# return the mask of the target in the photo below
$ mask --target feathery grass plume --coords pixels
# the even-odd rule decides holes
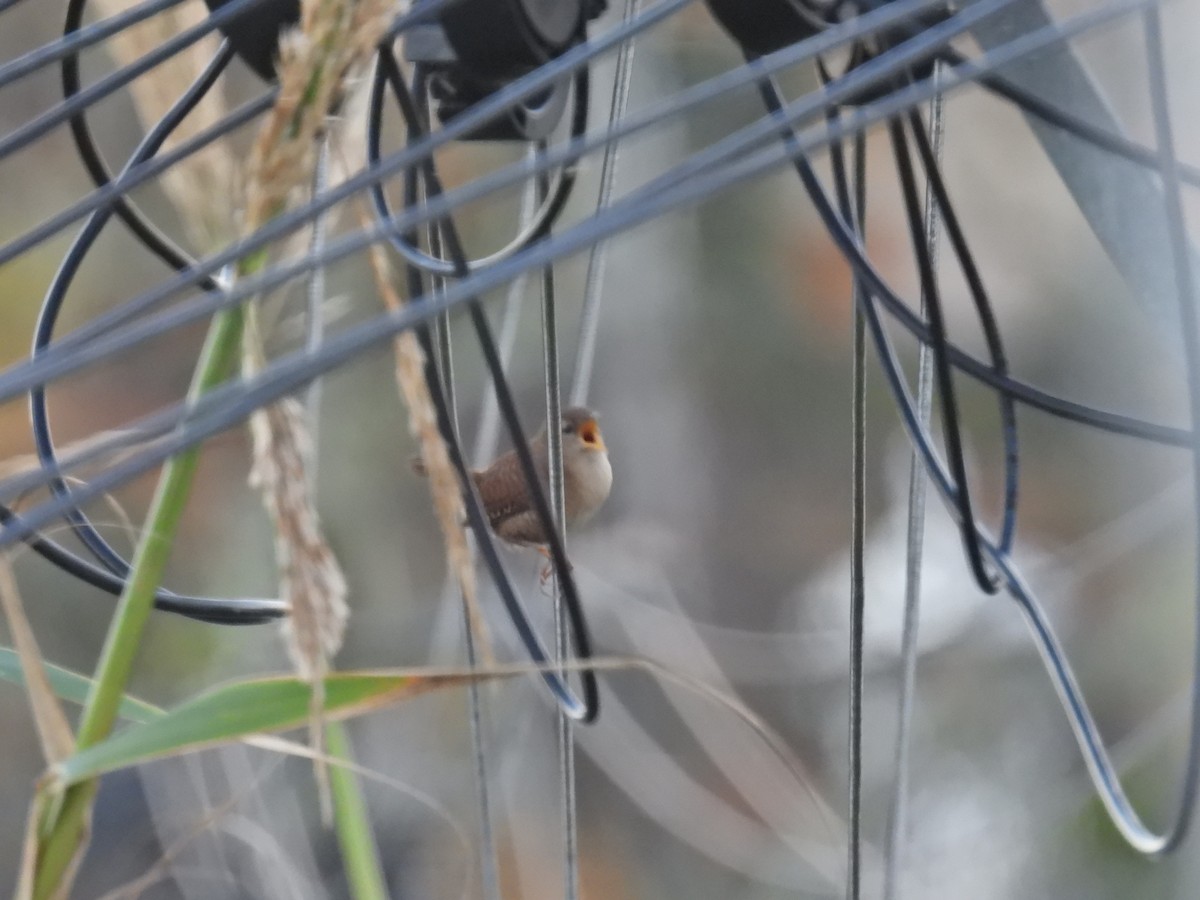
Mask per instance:
[[[317,143],[344,94],[347,79],[371,57],[396,8],[393,0],[301,0],[299,26],[281,35],[278,66],[278,96],[252,147],[247,169],[244,233],[249,235],[287,207],[310,184],[317,157]],[[282,597],[290,604],[290,619],[284,631],[297,670],[313,684],[309,738],[318,752],[323,746],[324,675],[342,640],[347,615],[345,578],[321,530],[308,478],[311,442],[299,404],[286,400],[252,415],[253,456],[252,484],[259,488],[275,528],[275,542]],[[256,300],[247,304],[243,340],[243,373],[252,374],[264,365],[263,337],[258,323]],[[315,766],[323,817],[332,821],[327,769],[319,761]],[[256,254],[239,265],[239,274],[250,274],[265,264],[264,254]]]
[[[464,512],[459,482],[446,445],[438,428],[436,412],[424,375],[424,355],[414,334],[408,330],[399,333],[394,342],[396,380],[409,411],[410,430],[418,439],[421,448],[420,459],[428,477],[436,515],[443,534],[450,570],[459,583],[466,607],[470,627],[484,665],[490,667],[494,662],[490,639],[478,600],[473,563],[463,524]],[[368,250],[378,293],[388,309],[394,312],[406,305],[393,286],[393,274],[383,247],[375,243]]]
[[[316,155],[316,138],[325,130],[327,117],[338,107],[346,90],[346,79],[372,55],[388,24],[396,4],[393,0],[301,0],[300,25],[281,34],[278,68],[279,92],[272,112],[258,134],[250,157],[246,216],[249,229],[257,228],[279,212],[293,194],[310,183]]]
[[[218,141],[183,160],[160,175],[158,181],[171,201],[193,240],[201,247],[216,246],[230,237],[236,228],[228,199],[239,178],[240,167],[228,141]],[[157,123],[203,70],[220,45],[220,35],[211,33],[130,83],[129,90],[137,115],[147,130]],[[199,3],[181,3],[106,39],[105,48],[119,66],[126,67],[177,34],[203,21],[208,11]],[[230,111],[220,90],[214,88],[203,98],[165,141],[161,152],[168,152],[218,122]],[[135,5],[139,0],[92,0],[104,16],[113,16]]]
[[[309,489],[307,470],[311,456],[311,441],[302,404],[290,397],[261,411],[250,419],[254,460],[249,483],[261,492],[275,531],[275,550],[282,597],[289,603],[290,615],[284,624],[289,650],[300,674],[319,685],[328,669],[328,661],[341,646],[348,611],[346,582],[336,558],[322,532]]]

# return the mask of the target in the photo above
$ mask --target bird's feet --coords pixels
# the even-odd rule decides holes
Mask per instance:
[[[554,573],[554,564],[547,546],[538,546],[537,550],[547,561],[545,565],[541,570],[539,577],[539,586],[544,592]],[[573,567],[568,560],[567,565],[567,571],[572,571]]]

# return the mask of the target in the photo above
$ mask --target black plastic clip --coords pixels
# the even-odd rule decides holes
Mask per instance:
[[[826,0],[706,0],[712,15],[740,45],[747,56],[753,58],[772,53],[806,39],[839,22],[880,8],[895,0],[850,0],[846,2]],[[944,4],[915,16],[910,20],[874,33],[854,45],[844,71],[849,72],[866,61],[900,44],[946,18],[950,13],[951,0]],[[880,98],[906,83],[931,77],[938,51],[932,49],[929,54],[913,63],[889,85],[862,91],[842,103],[849,105],[866,103]]]
[[[296,24],[299,20],[299,0],[264,0],[248,7],[243,13],[236,15],[220,29],[240,58],[257,74],[266,81],[273,81],[275,77],[275,62],[278,55],[279,34],[286,27]],[[231,0],[204,0],[210,11],[214,12]]]
[[[555,58],[584,38],[586,23],[600,15],[607,8],[607,0],[459,0],[444,11],[437,23],[411,29],[405,36],[405,59],[425,66],[430,75],[430,90],[439,120],[444,123],[516,79]],[[561,120],[568,103],[571,79],[567,77],[542,93],[519,104],[465,136],[471,140],[531,141],[547,138]]]

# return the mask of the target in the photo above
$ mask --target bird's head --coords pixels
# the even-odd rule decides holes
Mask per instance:
[[[562,411],[562,440],[564,456],[569,454],[606,453],[607,449],[600,431],[597,414],[590,410],[582,407],[572,407]]]

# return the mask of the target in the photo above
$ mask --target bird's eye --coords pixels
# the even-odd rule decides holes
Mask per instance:
[[[575,429],[574,425],[570,423],[564,423],[562,428],[563,434],[570,434],[574,433]]]

